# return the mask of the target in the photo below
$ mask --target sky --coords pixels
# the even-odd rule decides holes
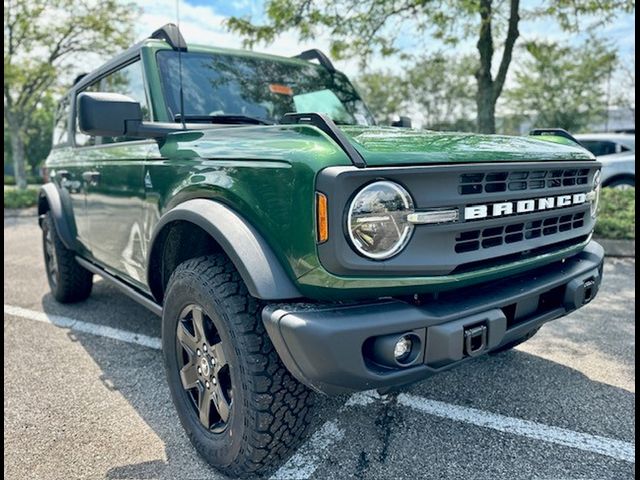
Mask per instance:
[[[204,44],[230,48],[243,48],[240,35],[228,32],[223,24],[225,18],[232,16],[248,16],[257,21],[264,19],[264,0],[179,0],[180,27],[187,42]],[[147,36],[155,29],[169,22],[176,23],[176,0],[137,0],[143,12],[137,26],[136,34],[139,40]],[[600,35],[610,40],[618,50],[620,57],[632,63],[635,52],[635,18],[633,14],[619,16],[614,22],[598,30]],[[521,36],[519,40],[549,39],[578,46],[587,37],[587,31],[579,35],[566,34],[547,20],[540,21],[521,21],[520,26]],[[311,42],[300,42],[295,33],[286,32],[270,45],[257,45],[254,50],[278,55],[291,56],[309,48],[319,48],[327,53],[329,49],[329,35],[325,34]],[[388,69],[400,73],[402,66],[400,61],[393,58],[374,58],[368,67],[372,69]],[[353,59],[334,62],[338,68],[352,78],[363,72],[357,60]],[[411,54],[416,45],[410,40],[418,37],[409,31],[403,36],[406,40],[399,46]],[[470,39],[456,48],[462,53],[474,50],[475,39]],[[525,9],[540,4],[540,0],[523,0],[522,4]],[[435,42],[431,41],[435,48],[444,48]]]

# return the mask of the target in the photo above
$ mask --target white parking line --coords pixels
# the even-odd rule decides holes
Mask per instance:
[[[462,422],[511,434],[557,444],[610,457],[635,464],[635,444],[623,441],[579,432],[475,409],[442,402],[408,394],[400,393],[397,398],[397,404],[428,414],[455,421]],[[325,422],[271,478],[276,479],[302,479],[311,476],[327,457],[329,447],[344,438],[344,430],[338,426],[340,422],[336,419]],[[161,349],[161,339],[110,327],[98,325],[62,316],[54,315],[5,304],[3,313],[78,331],[156,349]],[[339,410],[339,414],[349,407],[367,406],[379,401],[386,401],[386,397],[381,397],[374,391],[355,393],[347,401]]]
[[[10,315],[54,325],[62,328],[66,328],[76,331],[109,338],[154,349],[161,349],[161,339],[106,326],[85,322],[67,317],[49,314],[42,312],[4,304],[4,313]]]
[[[332,420],[324,423],[321,428],[314,433],[309,440],[302,445],[295,454],[270,477],[270,480],[295,480],[306,479],[310,477],[325,459],[328,448],[344,437],[344,432],[339,426],[337,420]]]
[[[551,426],[466,407],[459,406],[407,394],[399,394],[397,398],[398,403],[428,414],[456,421],[463,422],[512,434],[562,445],[581,450],[608,456],[620,460],[635,463],[635,444],[605,437],[572,431],[567,429]]]

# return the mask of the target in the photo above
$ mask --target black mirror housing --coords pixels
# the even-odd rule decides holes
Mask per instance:
[[[142,111],[139,103],[127,96],[115,93],[91,92],[83,92],[78,95],[77,103],[79,128],[84,133],[95,136],[108,136],[113,137],[127,135],[127,123],[140,124],[142,120]]]
[[[412,128],[412,122],[410,117],[406,116],[401,116],[400,115],[399,120],[391,122],[391,126],[397,127],[408,128]]]
[[[95,92],[81,92],[77,98],[77,112],[79,129],[86,134],[94,136],[116,137],[123,136],[142,139],[149,138],[159,139],[171,133],[182,130],[179,125],[170,123],[144,122],[140,103],[127,96],[117,93]]]

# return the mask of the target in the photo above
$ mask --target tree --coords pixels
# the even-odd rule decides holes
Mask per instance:
[[[619,69],[620,77],[617,82],[618,84],[618,89],[614,96],[614,103],[628,110],[631,114],[635,123],[635,51],[633,56],[626,61],[620,61]]]
[[[475,114],[475,105],[473,91],[473,82],[474,60],[466,56],[459,58],[438,53],[417,58],[407,58],[408,68],[404,69],[402,74],[395,75],[390,72],[372,72],[361,75],[357,80],[357,85],[369,107],[380,122],[388,124],[394,116],[401,113],[418,111],[422,118],[424,127],[439,130],[473,130],[475,124],[471,119]]]
[[[409,88],[407,97],[419,107],[425,119],[425,127],[438,130],[472,130],[474,125],[472,119],[475,115],[475,107],[473,81],[473,73],[475,69],[475,60],[468,56],[459,57],[447,56],[441,53],[431,55],[427,55],[415,61],[413,66],[408,69],[407,74]]]
[[[555,18],[564,30],[575,30],[582,18],[598,18],[597,22],[612,21],[618,11],[632,12],[636,6],[634,0],[542,0],[540,4],[525,11],[517,0],[326,0],[320,3],[307,0],[266,0],[265,7],[267,20],[265,24],[253,24],[250,18],[229,18],[227,27],[245,36],[247,45],[251,46],[259,42],[272,42],[279,33],[292,29],[298,32],[302,40],[312,39],[324,32],[330,33],[332,55],[338,58],[359,56],[364,64],[375,53],[390,55],[398,52],[398,38],[407,41],[406,31],[414,31],[420,46],[426,45],[429,38],[435,38],[447,44],[453,44],[475,36],[477,67],[475,72],[476,90],[477,127],[480,132],[493,133],[495,129],[495,107],[504,87],[514,48],[519,35],[520,19],[534,16]],[[495,50],[500,46],[502,51],[495,76],[493,71]]]
[[[26,188],[25,161],[28,134],[27,130],[34,114],[42,104],[43,100],[54,85],[62,79],[66,79],[74,69],[73,62],[80,60],[82,54],[108,55],[131,44],[133,19],[138,9],[132,5],[113,0],[87,1],[80,2],[72,0],[4,0],[4,120],[9,132],[12,158],[17,185],[21,188]]]
[[[51,141],[53,126],[53,116],[55,109],[55,102],[52,94],[46,93],[43,97],[40,103],[29,117],[26,124],[23,128],[23,132],[26,167],[28,167],[27,175],[37,175],[37,169],[42,163],[48,154],[51,146]],[[5,120],[4,145],[4,150],[5,162],[12,162],[11,149],[11,140],[10,133]]]
[[[505,100],[509,110],[533,115],[535,127],[560,127],[570,131],[578,131],[602,117],[606,113],[607,105],[606,85],[608,77],[617,61],[615,50],[607,43],[595,38],[591,38],[579,47],[572,47],[543,42],[529,42],[523,45],[529,56],[515,72],[515,87],[507,91]]]
[[[370,72],[362,75],[356,79],[356,85],[360,93],[378,122],[389,125],[395,115],[406,109],[407,89],[406,80],[402,77],[388,72]]]

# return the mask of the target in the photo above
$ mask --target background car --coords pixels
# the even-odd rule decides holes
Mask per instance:
[[[620,188],[628,188],[635,187],[635,135],[631,134],[615,133],[594,133],[592,134],[586,134],[574,135],[584,147],[593,153],[603,165],[602,172],[602,185],[605,187]]]

